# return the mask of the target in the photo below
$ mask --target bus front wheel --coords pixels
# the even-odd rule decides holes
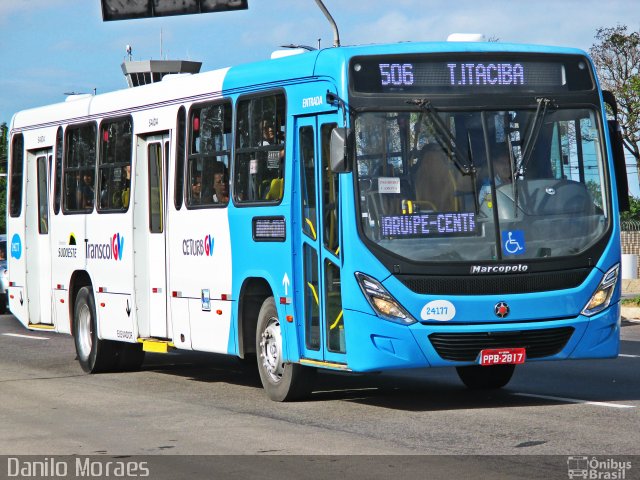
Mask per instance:
[[[101,340],[98,338],[95,302],[91,287],[82,287],[78,293],[75,304],[74,311],[74,339],[78,360],[83,370],[88,373],[96,373],[113,370],[115,368],[117,359],[116,342],[105,340]]]
[[[486,366],[475,365],[471,366],[455,367],[458,375],[464,385],[471,389],[498,389],[503,387],[508,384],[515,370],[515,365],[498,365]]]
[[[257,363],[262,384],[269,398],[275,401],[289,401],[304,398],[311,392],[315,370],[304,366],[285,362],[281,326],[273,296],[263,302],[259,313],[256,334]]]

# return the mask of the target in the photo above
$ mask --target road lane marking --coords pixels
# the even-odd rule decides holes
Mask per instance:
[[[606,407],[623,409],[628,408],[635,408],[635,405],[628,405],[613,403],[593,401],[590,401],[579,399],[568,398],[534,394],[522,393],[514,393],[514,395],[521,396],[544,399],[548,400],[561,401],[570,403],[583,404],[587,404]]]
[[[48,340],[51,338],[47,337],[44,337],[34,336],[19,334],[8,333],[4,333],[1,335],[8,336],[22,338],[34,339],[39,340]]]
[[[640,355],[624,354],[620,354],[617,356],[621,357],[634,358],[640,358]]]

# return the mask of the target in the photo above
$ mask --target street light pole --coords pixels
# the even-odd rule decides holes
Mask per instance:
[[[314,0],[332,26],[333,31],[334,35],[334,40],[333,47],[340,47],[340,41],[338,29],[337,25],[335,21],[326,7],[322,1],[323,0]]]

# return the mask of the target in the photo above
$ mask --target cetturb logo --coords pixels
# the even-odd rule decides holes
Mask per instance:
[[[188,256],[213,256],[214,252],[214,247],[215,241],[213,235],[207,235],[202,239],[184,239],[182,242],[182,247],[183,255]]]
[[[20,237],[18,234],[14,234],[11,241],[11,256],[16,259],[20,259],[21,258],[22,250],[22,245]]]

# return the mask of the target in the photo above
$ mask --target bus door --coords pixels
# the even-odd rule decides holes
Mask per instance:
[[[337,115],[329,114],[317,116],[298,118],[296,132],[296,152],[299,168],[297,175],[300,188],[295,189],[299,195],[294,205],[300,218],[299,226],[296,230],[295,248],[301,253],[295,257],[301,260],[296,264],[296,315],[302,325],[299,331],[299,341],[302,358],[333,363],[346,363],[345,334],[342,311],[341,288],[341,261],[338,198],[338,176],[329,171],[329,142],[331,131],[337,124]]]
[[[28,309],[29,324],[38,325],[52,325],[51,304],[51,249],[49,233],[49,173],[52,160],[52,149],[27,152],[26,207],[25,244],[26,256],[26,298]]]
[[[166,240],[167,230],[166,220],[167,192],[167,167],[170,149],[169,131],[147,136],[137,136],[137,144],[135,189],[134,198],[134,283],[137,314],[138,330],[140,338],[169,338],[170,329],[168,324],[167,305],[167,244]]]

